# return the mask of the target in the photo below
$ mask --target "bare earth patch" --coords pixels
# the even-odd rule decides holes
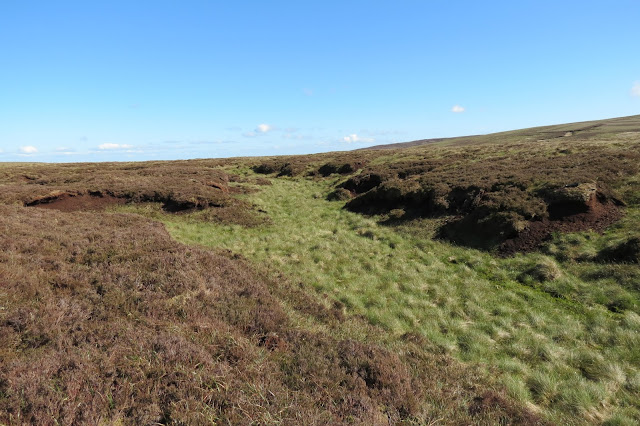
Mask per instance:
[[[562,208],[556,211],[551,211],[550,217],[539,221],[530,222],[527,228],[521,232],[514,238],[509,239],[502,243],[498,250],[499,254],[506,256],[512,255],[518,252],[528,252],[536,250],[556,232],[564,233],[591,230],[601,233],[609,226],[621,219],[624,213],[617,203],[599,194],[593,194],[586,204],[586,211],[573,211],[570,207]]]
[[[63,192],[63,193],[49,196],[35,200],[27,204],[27,206],[48,209],[52,209],[64,212],[89,211],[98,211],[103,210],[109,206],[114,205],[121,205],[126,203],[126,199],[117,197],[99,192],[86,194],[74,192]]]

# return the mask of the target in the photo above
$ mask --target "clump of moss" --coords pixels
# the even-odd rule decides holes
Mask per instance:
[[[534,281],[540,283],[548,282],[557,280],[563,274],[556,262],[549,258],[545,258],[538,261],[532,266],[519,275],[517,279],[521,282]]]
[[[604,304],[610,311],[620,313],[629,310],[633,308],[635,303],[633,296],[626,291],[620,288],[613,288],[606,292],[605,296],[607,299]]]
[[[570,359],[570,363],[573,367],[577,368],[586,379],[594,381],[598,381],[608,377],[610,373],[609,365],[601,354],[583,351],[581,351],[573,355]]]
[[[345,201],[349,200],[353,197],[352,196],[351,192],[346,189],[342,188],[338,188],[328,194],[327,199],[329,201]]]
[[[403,209],[392,209],[389,213],[389,219],[396,220],[402,219],[406,214],[405,210]]]

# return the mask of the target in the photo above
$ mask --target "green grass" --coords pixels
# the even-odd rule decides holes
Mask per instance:
[[[596,247],[608,238],[585,234],[558,237],[544,254],[519,255],[509,259],[498,259],[487,253],[458,247],[433,240],[418,232],[402,232],[378,224],[377,218],[358,215],[342,209],[343,203],[326,201],[325,197],[336,181],[280,178],[245,198],[268,214],[272,221],[270,226],[252,228],[204,223],[188,215],[167,215],[152,206],[124,208],[162,220],[173,237],[184,243],[225,248],[282,272],[305,287],[341,304],[350,312],[361,315],[399,339],[404,332],[420,333],[440,350],[488,371],[498,371],[511,396],[536,407],[553,422],[575,424],[608,421],[621,425],[640,421],[640,322],[637,293],[606,279],[584,279],[589,268],[600,268],[593,264],[575,264],[573,256],[555,256],[570,249],[561,247],[574,237],[585,250],[596,250],[581,243],[590,238]],[[607,295],[613,291],[628,299],[628,306],[618,314],[606,309]],[[531,273],[536,268],[558,270],[550,275]]]

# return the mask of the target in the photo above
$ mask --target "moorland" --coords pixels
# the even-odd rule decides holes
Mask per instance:
[[[424,140],[354,151],[310,155],[152,162],[43,164],[37,163],[2,163],[0,171],[0,424],[587,424],[632,425],[640,420],[640,118],[632,117],[541,127],[486,135]]]

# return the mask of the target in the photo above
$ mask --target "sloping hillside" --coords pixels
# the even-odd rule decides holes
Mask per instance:
[[[506,142],[512,140],[546,140],[558,138],[571,138],[570,140],[607,137],[627,132],[637,132],[640,127],[640,115],[633,116],[555,125],[522,129],[491,134],[444,138],[425,139],[401,143],[374,146],[363,149],[370,150],[407,148],[429,144],[436,144],[459,145],[485,143]]]
[[[0,423],[245,424],[545,424],[632,424],[640,422],[640,273],[640,116],[596,122],[572,124],[382,149],[303,156],[137,163],[0,165]]]

